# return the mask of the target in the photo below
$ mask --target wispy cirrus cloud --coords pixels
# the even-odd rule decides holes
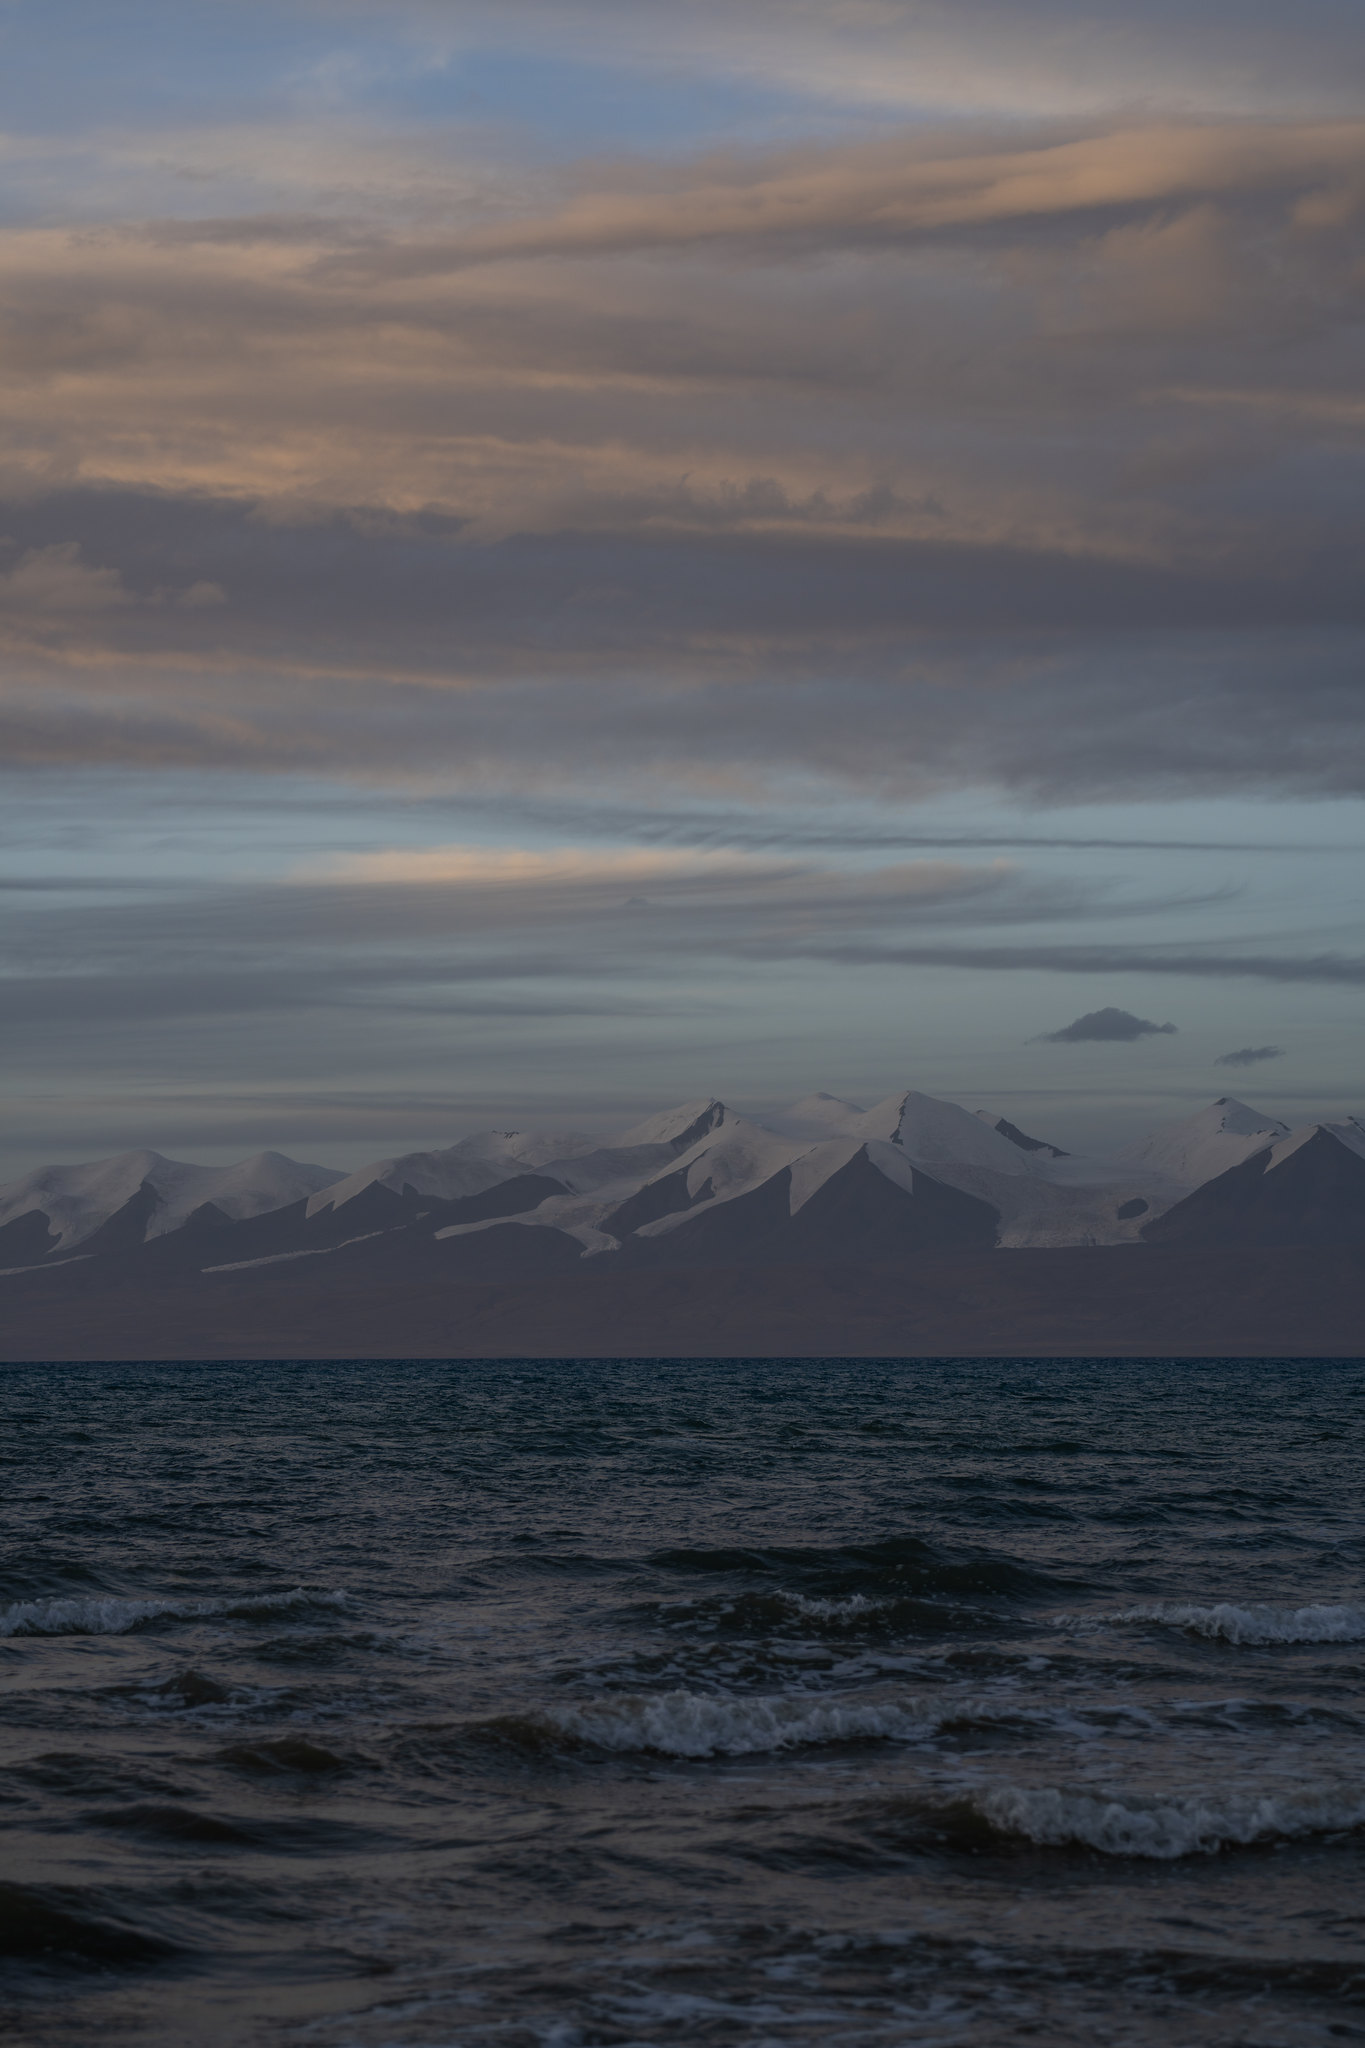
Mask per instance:
[[[963,967],[989,971],[1105,976],[1130,975],[1200,979],[1208,981],[1261,981],[1271,984],[1351,988],[1365,986],[1365,957],[1335,953],[1241,953],[1208,944],[1173,951],[1139,943],[1129,946],[1038,943],[1009,947],[979,945],[969,941],[950,945],[868,945],[855,942],[803,948],[803,956],[843,966]]]
[[[1028,147],[972,147],[973,138],[917,135],[865,146],[706,162],[693,171],[662,170],[585,192],[554,212],[448,240],[338,256],[327,267],[342,276],[373,280],[429,275],[473,264],[552,256],[575,257],[734,243],[768,257],[824,250],[887,246],[1008,228],[1027,242],[1071,223],[1092,243],[1109,228],[1197,207],[1249,201],[1288,230],[1347,230],[1360,217],[1365,134],[1359,121],[1307,125],[1186,123],[1124,128],[1079,138],[1041,137]]]
[[[781,85],[807,99],[807,117],[832,102],[862,109],[1072,113],[1152,103],[1247,112],[1274,106],[1337,107],[1352,96],[1342,71],[1359,55],[1359,22],[1348,0],[1309,0],[1293,19],[1273,10],[1248,11],[1235,0],[1205,0],[1196,14],[1170,0],[1152,0],[1138,13],[1118,0],[1031,0],[1026,10],[1008,0],[882,0],[875,6],[830,6],[823,0],[680,0],[665,10],[644,10],[627,0],[451,0],[398,0],[390,15],[407,23],[429,61],[446,64],[509,33],[549,55],[607,62],[638,79],[679,68],[689,80],[730,76]],[[327,14],[352,23],[369,13],[368,0],[325,0]]]

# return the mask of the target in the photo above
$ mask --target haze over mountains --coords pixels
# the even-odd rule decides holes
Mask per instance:
[[[375,1161],[348,1175],[265,1152],[228,1168],[193,1167],[144,1150],[88,1165],[48,1167],[0,1190],[0,1278],[60,1269],[87,1284],[92,1264],[116,1259],[122,1272],[209,1274],[305,1263],[348,1274],[416,1263],[461,1278],[529,1276],[590,1261],[621,1269],[829,1261],[886,1265],[928,1250],[1049,1249],[1159,1244],[1338,1244],[1365,1241],[1365,1126],[1355,1119],[1297,1129],[1227,1097],[1109,1157],[1076,1157],[995,1115],[906,1090],[865,1109],[828,1094],[814,1094],[758,1121],[714,1099],[691,1100],[612,1136],[491,1130],[442,1149]]]

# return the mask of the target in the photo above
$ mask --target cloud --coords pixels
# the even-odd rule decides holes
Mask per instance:
[[[810,118],[870,109],[922,114],[931,109],[979,115],[982,109],[1062,112],[1178,102],[1246,111],[1263,105],[1350,103],[1360,52],[1359,16],[1349,0],[1303,0],[1291,16],[1281,8],[1247,8],[1244,0],[1202,0],[1198,9],[1150,0],[1139,11],[1116,0],[1031,0],[1025,13],[1009,0],[875,0],[875,4],[830,4],[830,0],[674,0],[666,8],[643,8],[633,0],[411,0],[295,0],[276,15],[331,16],[329,40],[308,75],[316,100],[330,107],[363,100],[365,87],[404,71],[461,76],[461,60],[470,53],[535,51],[537,61],[607,68],[613,101],[626,100],[630,113],[654,83],[680,78],[684,89],[753,81],[768,101],[781,92]],[[785,96],[776,111],[791,118]]]
[[[973,147],[974,138],[937,141],[914,135],[862,146],[792,152],[772,158],[719,157],[690,172],[621,176],[616,186],[585,192],[549,215],[484,230],[460,240],[338,255],[329,267],[347,277],[425,276],[468,264],[736,243],[767,255],[874,246],[1023,225],[1036,233],[1041,223],[1083,223],[1090,238],[1107,218],[1121,222],[1169,209],[1251,197],[1314,227],[1349,225],[1361,203],[1365,129],[1358,121],[1313,124],[1166,123],[1065,139],[1043,138],[1022,147]]]
[[[1303,954],[1239,954],[1213,944],[1169,950],[1138,944],[1127,947],[1101,944],[1036,942],[1015,947],[958,942],[950,945],[873,944],[857,941],[811,942],[802,948],[801,957],[841,966],[901,967],[942,966],[990,971],[1099,975],[1130,974],[1210,980],[1260,980],[1268,983],[1328,987],[1365,987],[1365,957],[1337,953]],[[1162,1032],[1175,1027],[1151,1027]]]
[[[42,1043],[45,1030],[85,1032],[95,1019],[143,1017],[169,1029],[175,1018],[329,1011],[334,1024],[347,1013],[522,1014],[532,985],[537,1014],[583,1014],[613,987],[648,1005],[718,999],[735,972],[788,961],[799,971],[862,940],[862,965],[898,964],[897,942],[971,965],[970,930],[1069,921],[1089,915],[1151,914],[1153,902],[1028,876],[1008,862],[914,861],[862,868],[797,856],[780,860],[724,850],[495,848],[459,845],[341,855],[304,864],[283,884],[229,887],[201,882],[135,888],[122,900],[42,902],[26,912],[24,892],[15,892],[6,937],[7,1011]],[[926,943],[947,930],[953,943]]]
[[[88,566],[82,559],[79,542],[66,541],[28,549],[14,568],[0,574],[0,612],[47,615],[59,619],[124,607],[132,601],[116,568]]]
[[[746,864],[723,852],[689,852],[645,849],[507,848],[465,844],[413,849],[394,848],[339,854],[299,872],[297,880],[377,887],[446,885],[518,889],[585,883],[624,886],[645,882],[762,879],[782,876],[783,870],[753,862]]]
[[[1284,1049],[1272,1046],[1242,1048],[1217,1057],[1213,1063],[1217,1066],[1247,1067],[1267,1061],[1285,1057]]]
[[[1101,1042],[1131,1042],[1147,1036],[1175,1034],[1177,1027],[1172,1023],[1158,1024],[1111,1006],[1082,1016],[1066,1027],[1043,1035],[1035,1042],[1058,1043]]]
[[[539,917],[552,902],[564,913],[586,901],[613,903],[622,889],[636,892],[621,900],[623,908],[704,902],[709,920],[737,911],[746,918],[812,912],[836,904],[845,916],[851,911],[924,913],[940,902],[962,907],[964,899],[1007,896],[1019,880],[1011,864],[1001,860],[975,866],[942,860],[909,862],[869,869],[837,869],[801,857],[780,862],[729,849],[601,848],[527,848],[458,844],[424,848],[392,848],[335,855],[297,871],[294,881],[354,889],[442,889],[472,905],[484,898],[500,926],[516,916]],[[1023,890],[1016,915],[1038,916],[1061,899]],[[994,914],[1010,916],[1008,903],[1000,903]]]
[[[0,752],[15,787],[68,810],[59,866],[118,869],[98,831],[102,803],[137,805],[138,874],[227,862],[285,886],[5,891],[19,935],[5,959],[34,1071],[63,1078],[85,1057],[108,1091],[221,1072],[321,1088],[424,1069],[417,1088],[531,1055],[553,1093],[576,1030],[598,1064],[693,1046],[750,1029],[763,1067],[857,983],[860,1032],[919,988],[979,1034],[1002,976],[1071,975],[1064,1007],[1119,992],[1158,1008],[1149,979],[1294,985],[1327,1015],[1365,976],[1341,876],[1324,858],[1290,915],[1236,850],[1272,813],[1214,827],[1227,853],[1164,895],[1144,895],[1120,844],[1075,848],[1111,820],[1038,834],[1037,873],[971,848],[984,792],[1031,803],[1365,794],[1364,132],[1357,87],[1365,27],[1357,0],[1306,0],[1289,16],[1236,0],[688,0],[287,1],[224,12],[223,61],[206,65],[193,11],[150,0],[131,35],[62,49],[63,91],[0,139],[8,192],[0,239]],[[957,845],[919,836],[919,799],[967,791]],[[152,792],[190,770],[204,815],[159,813]],[[53,57],[38,14],[15,73]],[[1228,987],[1223,1040],[1251,1028]]]
[[[181,1067],[203,1056],[198,1037],[170,1044],[181,1019],[218,1041],[213,1020],[299,1020],[300,1050],[323,1019],[330,1041],[349,1044],[365,1019],[461,1018],[691,1015],[697,1004],[727,1013],[741,983],[788,969],[830,983],[856,968],[1138,973],[1289,975],[1331,981],[1333,962],[1221,959],[1207,949],[1166,961],[1145,946],[1097,948],[1032,939],[1017,945],[980,945],[973,931],[1160,912],[1163,904],[1069,882],[1044,882],[1002,862],[919,861],[867,868],[714,851],[486,848],[458,845],[332,857],[269,887],[163,883],[90,904],[12,896],[6,941],[6,1009],[34,1056],[97,1033],[101,1061],[116,1057],[105,1031],[142,1020],[151,1036],[128,1042],[127,1059]],[[250,1031],[214,1056],[250,1061],[256,1040]],[[1336,978],[1365,984],[1365,962],[1335,962]],[[1108,1011],[1139,1031],[1168,1029]]]
[[[1044,126],[973,122],[916,122],[860,139],[621,162],[441,164],[446,201],[403,184],[401,137],[384,169],[358,139],[350,185],[336,136],[326,163],[348,213],[289,206],[258,218],[0,229],[8,297],[0,334],[0,405],[11,424],[0,476],[1,745],[16,763],[172,764],[448,780],[449,786],[761,793],[799,775],[819,794],[996,786],[1044,801],[1253,788],[1330,793],[1365,790],[1362,462],[1360,207],[1365,206],[1365,123],[1097,117]],[[779,18],[760,8],[744,18],[771,50]],[[802,14],[802,37],[826,33],[819,8]]]
[[[20,554],[113,576],[130,601],[98,609],[0,612],[12,653],[0,679],[0,747],[13,765],[112,764],[323,772],[548,798],[591,786],[597,803],[702,794],[748,801],[800,774],[814,792],[910,796],[966,784],[1003,787],[1046,800],[1255,789],[1365,791],[1365,705],[1355,684],[1365,646],[1365,607],[1353,563],[1327,555],[1301,578],[1089,562],[1059,551],[823,536],[551,534],[480,544],[439,511],[297,513],[171,493],[70,489],[11,498],[0,519]],[[218,584],[232,603],[186,608],[156,593]]]

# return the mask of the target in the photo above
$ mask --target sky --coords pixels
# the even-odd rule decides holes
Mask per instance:
[[[1231,1091],[1298,1123],[1360,1110],[1365,954],[1365,9],[1347,0],[739,0],[0,0],[0,918],[5,1097],[0,1176],[140,1146],[213,1162],[270,1146],[339,1166],[505,1124],[606,1129],[699,1094],[758,1112],[818,1088],[867,1103],[905,1086],[992,1108],[1068,1148],[1109,1146]]]

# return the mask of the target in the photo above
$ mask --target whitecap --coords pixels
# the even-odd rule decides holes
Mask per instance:
[[[27,1635],[48,1636],[127,1633],[146,1621],[164,1617],[195,1619],[214,1616],[245,1617],[270,1614],[308,1605],[342,1605],[347,1597],[341,1592],[317,1592],[299,1588],[277,1594],[210,1600],[120,1598],[112,1596],[68,1596],[16,1603],[0,1612],[0,1638]]]
[[[1365,1824],[1365,1796],[1345,1784],[1296,1793],[1125,1797],[1054,1788],[997,1787],[970,1795],[968,1803],[996,1831],[1049,1847],[1084,1846],[1112,1856],[1167,1860],[1239,1846],[1352,1830]]]
[[[651,1751],[683,1758],[754,1754],[807,1745],[874,1739],[923,1739],[937,1731],[938,1716],[885,1703],[822,1701],[786,1696],[733,1699],[680,1690],[661,1694],[626,1695],[579,1706],[548,1709],[545,1718],[563,1734],[597,1747],[621,1751]]]
[[[1114,1617],[1120,1622],[1153,1621],[1190,1633],[1243,1645],[1299,1644],[1365,1641],[1365,1608],[1353,1605],[1312,1604],[1299,1607],[1265,1605],[1243,1606],[1225,1602],[1209,1605],[1161,1602],[1128,1610]]]
[[[969,1727],[1029,1724],[1080,1736],[1095,1732],[1091,1725],[1064,1710],[1023,1708],[1016,1702],[965,1701],[959,1698],[883,1700],[816,1697],[806,1694],[728,1697],[680,1689],[667,1692],[614,1695],[587,1703],[550,1707],[534,1718],[562,1736],[608,1750],[692,1758],[761,1754],[795,1748],[865,1741],[921,1742]]]
[[[778,1604],[799,1617],[838,1623],[856,1623],[887,1610],[893,1603],[887,1599],[874,1598],[858,1593],[842,1597],[820,1597],[806,1595],[796,1591],[779,1591],[775,1596]]]

